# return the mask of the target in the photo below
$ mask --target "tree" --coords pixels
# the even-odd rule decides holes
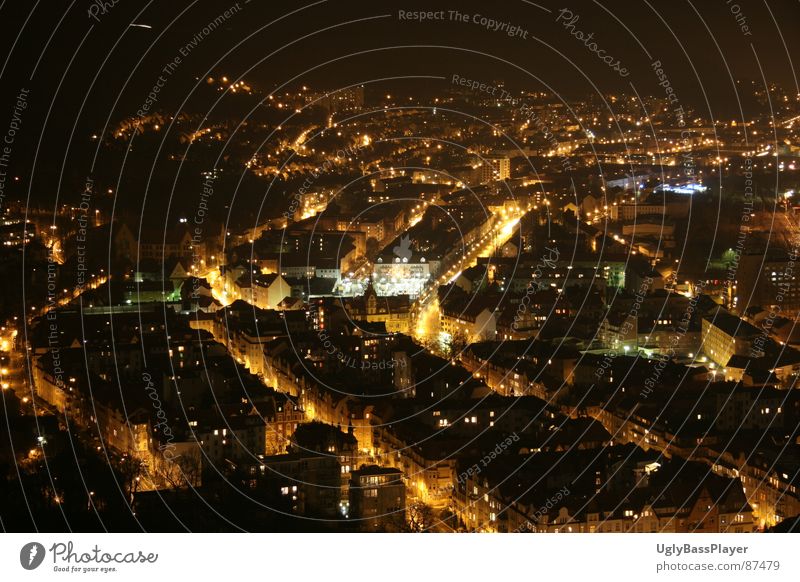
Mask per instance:
[[[411,532],[418,533],[427,532],[431,529],[435,522],[435,515],[433,509],[428,505],[422,502],[418,501],[411,504],[407,507],[407,515],[408,527]]]
[[[170,458],[159,455],[154,458],[152,477],[156,488],[179,489],[186,487],[195,487],[200,485],[201,481],[202,465],[198,454],[186,454]]]
[[[138,458],[132,455],[126,455],[118,464],[117,469],[120,475],[125,492],[129,503],[133,503],[135,493],[139,490],[141,478],[145,472],[145,468],[143,462]]]
[[[727,269],[734,263],[736,259],[736,253],[730,248],[723,252],[721,260]]]
[[[469,344],[469,339],[466,333],[460,330],[456,330],[446,342],[444,346],[444,354],[449,359],[458,359],[463,351]]]

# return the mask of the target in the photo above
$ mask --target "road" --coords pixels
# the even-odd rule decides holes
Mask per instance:
[[[755,233],[760,233],[765,237],[769,235],[770,245],[790,250],[798,246],[797,236],[798,232],[798,219],[790,212],[784,212],[782,207],[774,211],[759,211],[755,212],[750,224],[751,231]]]
[[[530,207],[525,207],[513,212],[491,216],[490,220],[496,222],[482,238],[471,245],[456,263],[442,268],[443,272],[436,278],[430,281],[412,308],[412,335],[422,344],[436,346],[440,331],[439,326],[439,316],[440,308],[438,300],[438,287],[456,280],[463,270],[475,265],[478,258],[491,256],[510,239],[521,218],[527,213]]]

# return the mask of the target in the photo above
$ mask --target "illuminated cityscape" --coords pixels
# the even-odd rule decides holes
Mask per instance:
[[[634,40],[599,7],[580,1],[571,9],[522,3],[512,8],[475,3],[455,9],[394,5],[322,7],[305,21],[288,7],[207,3],[172,29],[177,7],[136,15],[126,3],[90,10],[90,55],[74,46],[77,62],[66,74],[69,96],[58,91],[62,59],[41,41],[34,55],[14,56],[3,83],[10,102],[0,113],[8,147],[0,150],[0,291],[3,425],[0,438],[0,523],[4,531],[153,531],[593,533],[597,532],[722,533],[792,531],[800,515],[800,265],[800,96],[790,57],[800,55],[796,33],[781,47],[754,13],[748,22],[759,34],[763,77],[746,47],[727,72],[704,42],[688,43],[689,62],[645,4],[623,15],[640,34]],[[714,22],[726,47],[751,30],[722,3]],[[796,32],[798,8],[780,7],[784,31]],[[673,22],[689,27],[688,9]]]

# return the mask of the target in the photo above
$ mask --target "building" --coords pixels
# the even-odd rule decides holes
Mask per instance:
[[[419,295],[432,276],[436,275],[440,261],[430,261],[410,248],[404,246],[401,238],[400,244],[393,247],[394,256],[386,252],[378,257],[373,266],[372,280],[374,285],[388,294],[403,293],[415,298]]]
[[[226,462],[233,462],[244,461],[265,453],[266,435],[267,430],[265,420],[257,415],[231,416],[224,418],[220,415],[216,415],[208,420],[199,422],[195,430],[203,451],[203,462],[211,466],[219,467]]]
[[[483,161],[479,168],[480,174],[480,182],[484,183],[497,180],[497,181],[508,180],[510,177],[510,158],[503,156],[487,156]]]
[[[302,452],[269,456],[260,461],[263,482],[266,491],[280,500],[280,506],[297,515],[327,519],[333,519],[342,516],[340,504],[341,490],[341,467],[335,456]]]
[[[612,205],[610,208],[610,216],[613,221],[631,221],[635,220],[639,217],[646,216],[664,216],[666,207],[662,204],[626,203],[627,204]]]
[[[371,282],[367,286],[365,294],[361,297],[348,300],[345,304],[345,309],[349,316],[354,320],[385,324],[386,333],[409,333],[411,318],[411,303],[408,295],[385,296],[379,298]]]
[[[452,337],[464,338],[467,343],[481,341],[494,340],[497,329],[497,317],[494,309],[477,300],[472,300],[465,305],[460,301],[448,301],[441,305],[441,313],[440,317],[441,331]]]
[[[762,252],[742,255],[739,260],[737,272],[737,283],[734,298],[736,307],[759,306],[766,310],[772,310],[786,317],[793,317],[800,313],[800,279],[793,269],[796,259],[784,251],[769,250],[766,254]]]
[[[619,352],[637,351],[638,345],[638,317],[634,314],[615,310],[609,312],[601,323],[598,336],[601,344],[603,348]]]
[[[266,442],[266,455],[272,455],[282,454],[286,452],[292,435],[305,419],[305,415],[296,398],[284,394],[276,393],[266,401],[255,405],[256,412],[267,421]]]
[[[727,365],[732,356],[736,355],[752,357],[762,355],[761,353],[754,353],[754,341],[763,333],[752,325],[720,307],[712,315],[704,317],[702,321],[702,349],[706,356],[717,365],[723,367]]]
[[[373,531],[385,529],[396,529],[405,522],[405,486],[400,469],[385,468],[374,465],[364,466],[352,472],[349,491],[350,509],[349,518],[360,521],[359,526],[366,531]]]
[[[364,85],[358,85],[360,86],[348,87],[333,92],[320,95],[315,93],[308,96],[308,100],[323,108],[328,114],[332,114],[340,112],[357,111],[364,107]]]
[[[276,274],[269,274],[265,275],[260,275],[253,279],[251,287],[252,297],[252,304],[261,309],[274,309],[287,297],[291,297],[291,288],[284,278],[280,275]]]
[[[156,230],[149,232],[143,233],[142,238],[139,242],[139,259],[149,259],[162,260],[169,257],[178,257],[190,259],[193,255],[193,240],[190,232],[187,227],[183,226],[178,228],[170,228],[160,231]]]

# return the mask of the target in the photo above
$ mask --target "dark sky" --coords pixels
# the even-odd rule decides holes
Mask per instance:
[[[522,86],[535,86],[534,76],[564,95],[602,91],[630,90],[629,81],[643,94],[656,92],[655,78],[648,66],[655,58],[662,61],[682,99],[698,99],[705,92],[724,101],[733,98],[730,78],[761,80],[756,54],[769,81],[782,83],[796,90],[790,55],[800,62],[800,3],[793,0],[762,2],[747,0],[728,4],[725,0],[671,1],[540,2],[538,7],[524,0],[492,2],[364,2],[333,1],[286,3],[262,0],[239,1],[240,9],[200,43],[182,63],[169,94],[183,98],[192,87],[187,81],[211,71],[245,75],[266,87],[293,79],[333,87],[349,82],[404,75],[450,75],[454,72],[481,79],[502,78]],[[25,2],[0,3],[1,37],[9,61],[3,76],[3,91],[13,91],[14,82],[32,84],[41,99],[49,101],[66,71],[61,89],[65,102],[83,97],[96,74],[100,74],[89,96],[93,107],[108,111],[118,95],[124,104],[137,104],[165,65],[210,22],[236,3],[223,0],[190,2],[121,0],[96,22],[86,13],[94,3],[86,0]],[[563,7],[579,17],[574,29],[594,34],[598,47],[621,61],[632,74],[623,80],[555,20]],[[527,30],[527,40],[488,30],[471,20],[477,14]],[[427,22],[399,21],[398,10],[419,10],[445,10],[445,20]],[[468,23],[450,21],[447,10],[457,10],[471,17]],[[751,34],[745,35],[731,10],[737,10]],[[130,22],[149,24],[151,29],[127,27]]]
[[[106,123],[134,115],[166,66],[192,41],[196,44],[181,61],[159,95],[158,107],[172,113],[186,100],[188,110],[195,106],[198,80],[208,75],[242,76],[260,88],[302,85],[330,89],[357,82],[431,93],[450,88],[452,74],[487,82],[502,80],[511,87],[549,90],[559,99],[600,92],[619,92],[664,95],[649,64],[659,59],[682,103],[696,107],[700,114],[718,117],[737,116],[741,98],[748,116],[749,100],[740,93],[754,81],[781,83],[792,93],[798,93],[793,62],[800,65],[800,2],[793,0],[772,1],[679,0],[531,2],[520,0],[489,2],[457,2],[331,1],[282,3],[271,0],[240,0],[232,14],[207,36],[201,31],[237,2],[222,0],[189,2],[120,0],[104,13],[90,0],[0,2],[1,83],[0,124],[11,118],[14,97],[22,87],[30,90],[29,105],[15,148],[19,173],[29,171],[35,149],[40,146],[38,164],[60,162],[77,137],[100,132]],[[610,55],[631,73],[623,79],[556,20],[562,8],[579,17],[571,30],[594,35],[596,49]],[[512,37],[472,21],[480,16],[520,28],[528,38]],[[444,11],[444,20],[421,22],[399,20],[399,11]],[[468,22],[450,20],[450,9],[467,15]],[[377,80],[391,77],[404,79],[390,83]],[[446,77],[442,80],[420,80],[424,76]],[[130,27],[130,23],[145,24],[152,28]]]

